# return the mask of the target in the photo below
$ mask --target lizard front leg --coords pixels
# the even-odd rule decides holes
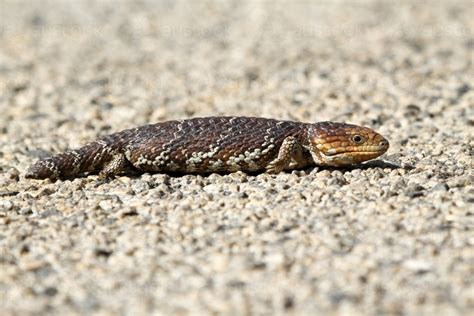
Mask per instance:
[[[279,150],[277,157],[269,163],[266,167],[266,171],[269,173],[278,173],[286,169],[291,168],[299,168],[303,167],[307,165],[308,161],[303,152],[303,148],[298,139],[293,136],[289,136],[284,139],[282,144]]]

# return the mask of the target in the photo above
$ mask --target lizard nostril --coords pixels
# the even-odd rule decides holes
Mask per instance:
[[[388,141],[384,140],[379,142],[379,146],[383,147],[387,147],[388,145]]]

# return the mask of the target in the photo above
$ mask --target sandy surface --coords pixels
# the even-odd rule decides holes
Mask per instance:
[[[474,307],[473,203],[474,191],[472,170],[474,110],[473,64],[474,30],[474,1],[293,1],[242,1],[1,1],[0,8],[0,307],[3,314],[131,314],[295,314],[414,314],[464,315]],[[244,174],[172,177],[160,174],[120,178],[105,184],[95,176],[58,182],[26,180],[22,177],[27,167],[39,157],[78,146],[101,135],[150,122],[179,118],[224,114],[260,116],[305,121],[337,120],[372,126],[391,141],[389,153],[369,165],[343,170],[326,170],[252,176]]]

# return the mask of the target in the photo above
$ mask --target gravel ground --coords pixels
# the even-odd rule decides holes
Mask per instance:
[[[3,314],[178,314],[361,314],[464,315],[474,308],[473,202],[474,48],[474,2],[470,1],[197,1],[1,1],[0,8],[0,307]],[[37,158],[85,143],[107,133],[151,122],[177,118],[222,115],[250,115],[305,121],[336,120],[371,126],[388,138],[392,147],[380,160],[345,170],[319,169],[273,175],[236,174],[174,177],[161,174],[121,177],[106,184],[94,176],[58,182],[24,180],[24,171]]]

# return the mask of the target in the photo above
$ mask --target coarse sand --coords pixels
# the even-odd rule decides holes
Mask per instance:
[[[362,314],[467,315],[474,310],[474,187],[473,183],[474,107],[474,1],[309,1],[190,1],[79,1],[0,0],[0,314],[5,315],[143,315],[279,315],[357,315]],[[212,115],[259,116],[310,122],[332,120],[371,126],[390,140],[391,148],[381,159],[348,169],[313,169],[270,175],[249,175],[242,173],[209,176],[149,174],[121,177],[106,183],[93,176],[53,182],[24,179],[24,171],[39,158],[81,145],[100,136],[131,127],[164,120]]]

